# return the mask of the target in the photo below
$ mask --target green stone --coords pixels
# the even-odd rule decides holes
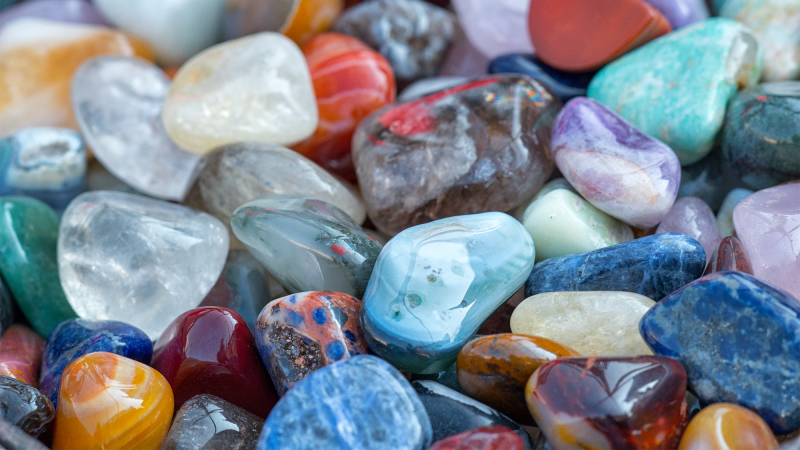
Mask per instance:
[[[61,286],[57,262],[57,244],[59,225],[59,217],[51,208],[42,202],[33,198],[12,196],[0,198],[0,271],[23,313],[34,328],[41,335],[46,337],[54,327],[65,320],[77,317],[67,300]]]

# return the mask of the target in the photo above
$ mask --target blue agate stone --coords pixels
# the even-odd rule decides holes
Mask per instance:
[[[488,69],[488,74],[514,73],[527,75],[543,84],[564,102],[575,97],[586,95],[589,84],[596,71],[576,73],[566,72],[551,67],[532,54],[510,54],[500,56],[489,62]]]
[[[363,333],[371,350],[400,369],[415,373],[431,374],[446,370],[455,360],[459,351],[490,315],[522,286],[533,265],[535,256],[533,241],[527,231],[518,221],[503,213],[491,212],[479,214],[451,217],[406,229],[389,241],[380,253],[363,299],[360,315]]]
[[[421,401],[407,380],[393,367],[381,359],[367,355],[360,355],[329,365],[311,373],[281,398],[268,417],[258,441],[257,450],[425,450],[432,443],[432,429],[428,415]]]
[[[146,333],[131,325],[122,322],[112,321],[92,321],[80,319],[70,319],[59,324],[49,335],[45,345],[41,372],[39,389],[56,407],[62,374],[67,365],[76,359],[84,355],[95,352],[107,352],[117,354],[150,365],[153,351],[153,345]]]
[[[20,131],[0,141],[0,196],[17,195],[33,197],[47,204],[60,215],[72,199],[86,190],[87,155],[82,139],[79,134],[72,130],[56,128],[28,128]]]
[[[705,404],[721,402],[735,403],[753,410],[767,422],[776,434],[786,434],[800,427],[800,318],[800,302],[786,292],[743,272],[727,271],[712,274],[695,281],[664,299],[645,314],[640,324],[640,331],[647,344],[658,354],[678,359],[687,370],[689,388]]]
[[[621,291],[638,293],[657,301],[703,275],[706,263],[705,252],[699,242],[685,235],[673,233],[662,233],[581,254],[548,259],[536,265],[530,275],[525,287],[525,296],[529,297],[540,293],[566,291]]]

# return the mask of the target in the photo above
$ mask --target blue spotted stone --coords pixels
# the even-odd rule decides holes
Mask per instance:
[[[706,261],[705,252],[699,242],[685,235],[672,233],[662,233],[581,254],[548,259],[536,265],[530,275],[525,287],[525,297],[548,292],[571,291],[621,291],[638,293],[657,301],[701,276],[704,272]]]
[[[257,450],[425,450],[431,444],[432,436],[431,424],[425,408],[409,382],[393,367],[375,356],[359,355],[324,367],[310,374],[281,398],[268,417],[258,442]]]
[[[153,345],[146,333],[135,327],[125,323],[113,321],[92,321],[80,319],[70,319],[59,324],[50,334],[45,344],[39,390],[57,406],[58,393],[62,374],[67,365],[79,357],[94,352],[107,352],[117,354],[150,365],[153,351]]]
[[[586,95],[589,84],[596,71],[576,73],[566,72],[550,67],[533,54],[506,54],[498,57],[489,62],[488,69],[488,74],[517,73],[527,75],[543,84],[564,102],[572,98]]]
[[[687,371],[689,388],[705,404],[724,402],[739,404],[756,412],[768,423],[776,434],[785,434],[800,428],[800,312],[800,302],[786,292],[742,272],[726,271],[706,276],[667,297],[646,313],[640,324],[641,334],[655,353],[678,359]]]

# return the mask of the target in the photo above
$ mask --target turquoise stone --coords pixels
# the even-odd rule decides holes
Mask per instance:
[[[232,215],[231,226],[235,235],[283,286],[292,293],[312,291],[335,291],[362,298],[381,247],[379,243],[369,236],[345,213],[327,202],[306,197],[273,196],[249,202],[239,207]]]
[[[371,349],[399,369],[415,373],[429,374],[444,371],[454,362],[460,349],[472,336],[487,317],[517,291],[531,272],[535,257],[534,244],[529,234],[519,222],[504,213],[491,212],[443,219],[406,229],[389,241],[380,254],[362,302],[361,315],[362,330]]]
[[[664,142],[675,151],[684,166],[698,161],[710,152],[715,139],[723,124],[727,102],[739,88],[757,83],[763,70],[763,62],[756,39],[743,25],[726,18],[713,18],[692,25],[653,41],[611,63],[601,70],[590,83],[588,95],[629,121],[638,129]]]

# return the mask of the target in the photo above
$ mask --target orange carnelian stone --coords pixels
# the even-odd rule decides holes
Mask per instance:
[[[701,410],[691,421],[685,431],[680,443],[678,450],[766,450],[778,448],[778,443],[769,426],[756,413],[737,405],[725,403],[717,403],[709,406]]]
[[[319,108],[319,126],[311,137],[293,146],[295,150],[329,170],[351,181],[355,181],[355,172],[351,157],[351,143],[353,132],[360,121],[373,111],[394,101],[396,92],[394,76],[391,67],[383,56],[355,38],[337,33],[326,33],[316,37],[303,46],[303,51],[308,63]]]
[[[119,355],[105,352],[96,352],[81,357],[71,363],[64,371],[59,393],[58,409],[52,450],[137,449],[159,449],[169,429],[174,409],[174,399],[170,385],[162,375],[146,365]]]
[[[300,46],[313,37],[327,30],[344,8],[344,0],[298,0],[295,5],[294,13],[283,27],[282,33],[294,41]]]

